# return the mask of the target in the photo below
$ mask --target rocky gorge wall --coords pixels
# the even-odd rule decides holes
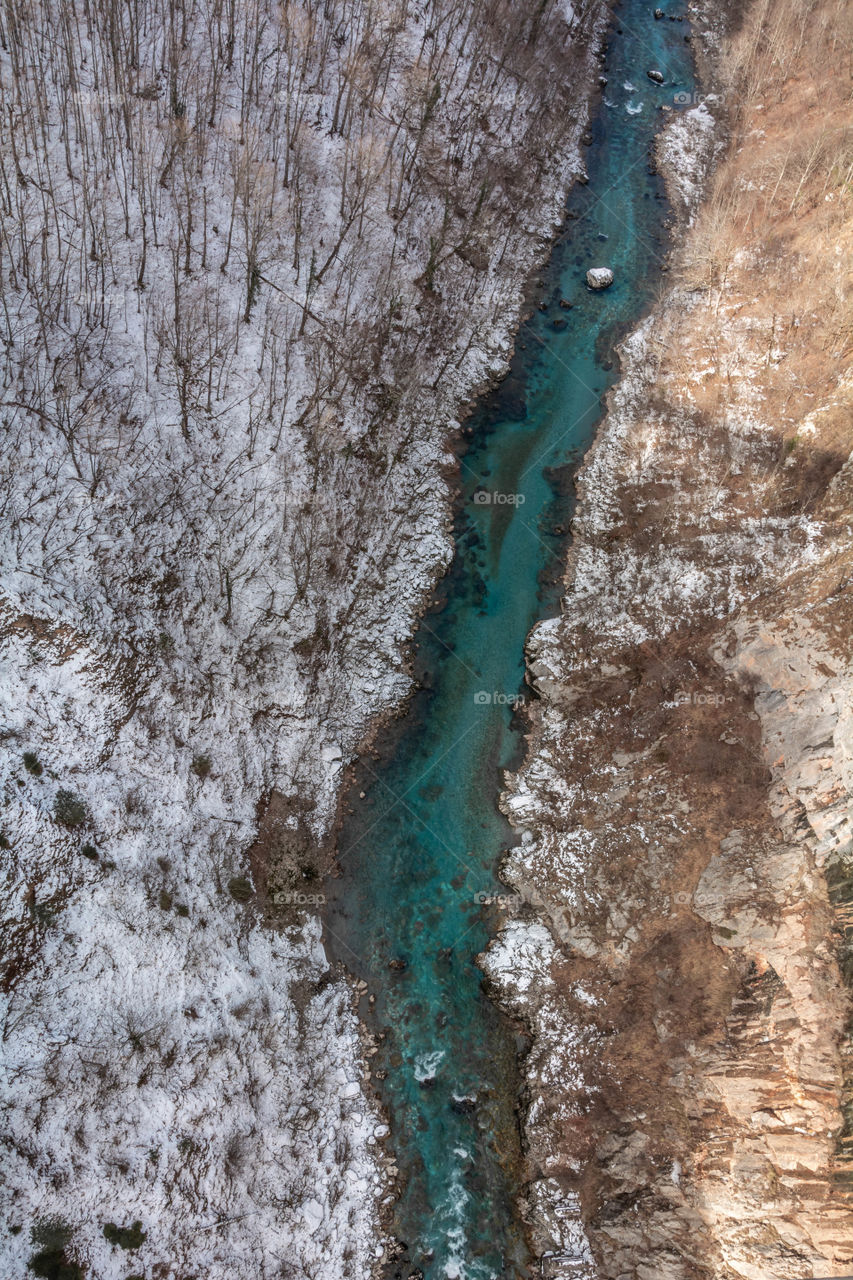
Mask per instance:
[[[539,625],[528,641],[529,679],[535,691],[527,758],[508,783],[503,805],[521,840],[505,860],[503,876],[526,902],[481,960],[497,999],[532,1029],[526,1075],[527,1211],[545,1275],[680,1280],[842,1275],[853,1270],[849,1017],[853,748],[853,460],[851,131],[845,49],[850,48],[851,6],[767,0],[702,42],[709,95],[673,120],[658,146],[684,232],[661,303],[621,347],[622,376],[581,473],[561,616]],[[707,166],[727,138],[713,177]]]

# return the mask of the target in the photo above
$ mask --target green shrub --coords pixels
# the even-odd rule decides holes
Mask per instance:
[[[210,774],[212,766],[210,756],[205,753],[201,753],[194,756],[191,767],[193,773],[202,780]]]
[[[241,903],[249,902],[253,894],[252,884],[247,877],[240,876],[238,877],[232,877],[228,882],[228,891],[235,900]]]
[[[23,752],[23,761],[25,769],[31,774],[37,777],[42,775],[43,769],[36,754],[30,751]]]
[[[167,911],[171,909],[172,905],[172,896],[164,888],[159,895],[159,906],[161,910]]]
[[[88,820],[88,810],[85,801],[77,794],[67,789],[58,789],[54,803],[54,816],[57,821],[69,827],[77,827],[82,825]]]
[[[178,916],[187,918],[190,914],[188,905],[183,903],[178,903],[176,906],[176,912]]]
[[[131,1250],[138,1249],[147,1237],[147,1233],[142,1231],[142,1225],[140,1220],[135,1220],[131,1227],[120,1227],[110,1222],[104,1225],[103,1232],[104,1236],[111,1245],[120,1247],[125,1250]]]
[[[81,849],[81,854],[88,859],[94,861],[99,859],[99,854],[97,849],[91,844],[84,844]]]
[[[72,1229],[59,1218],[40,1220],[31,1230],[31,1240],[37,1248],[28,1262],[28,1269],[36,1276],[46,1280],[83,1280],[83,1272],[77,1264],[67,1258],[65,1251],[72,1235]]]

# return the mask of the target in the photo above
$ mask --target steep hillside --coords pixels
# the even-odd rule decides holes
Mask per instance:
[[[851,258],[853,247],[853,134],[850,106],[851,5],[757,0],[718,46],[704,45],[716,94],[676,115],[659,149],[683,220],[692,223],[659,308],[622,346],[622,375],[597,442],[581,472],[562,616],[539,627],[529,641],[529,672],[536,691],[528,756],[503,801],[522,842],[506,858],[505,877],[528,902],[483,959],[499,998],[533,1027],[528,1061],[529,1212],[549,1274],[684,1280],[842,1275],[853,1271],[850,1147],[849,944],[853,862],[853,426]],[[574,1261],[560,1227],[578,1200],[594,1257]],[[702,164],[727,132],[730,142],[698,209]]]
[[[3,588],[0,622],[5,698],[1,725],[5,1099],[3,1277],[65,1266],[68,1276],[365,1277],[382,1249],[373,1232],[378,1201],[388,1193],[349,991],[330,980],[311,903],[344,763],[376,714],[393,708],[406,686],[404,646],[428,587],[449,556],[447,442],[463,404],[504,366],[527,277],[552,232],[578,158],[602,5],[554,0],[530,8],[497,1],[254,3],[9,3],[0,16],[0,284]]]

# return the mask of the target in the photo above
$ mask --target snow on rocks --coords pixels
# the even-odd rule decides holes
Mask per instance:
[[[678,211],[689,223],[693,221],[708,174],[723,148],[724,142],[718,127],[719,103],[716,95],[708,94],[702,101],[688,109],[673,113],[656,141],[656,154],[659,166],[665,178],[670,199]]]
[[[614,273],[610,268],[602,267],[595,267],[589,269],[586,274],[586,282],[590,289],[597,291],[605,289],[614,283]]]
[[[549,969],[555,952],[553,936],[544,925],[537,921],[510,920],[501,930],[497,938],[492,941],[480,961],[482,969],[500,987],[502,992],[527,993],[534,983],[540,988],[554,984]]]

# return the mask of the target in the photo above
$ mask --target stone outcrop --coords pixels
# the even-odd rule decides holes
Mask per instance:
[[[614,279],[614,275],[611,269],[604,267],[596,267],[588,270],[586,276],[587,283],[590,288],[594,290],[603,290],[613,284]]]
[[[525,902],[481,961],[498,1000],[530,1026],[525,1127],[529,1163],[528,1218],[546,1274],[645,1280],[838,1276],[853,1272],[853,1203],[848,1156],[850,971],[853,745],[853,383],[849,371],[851,217],[841,170],[818,138],[848,135],[841,75],[827,71],[817,97],[818,40],[849,21],[851,6],[815,6],[807,38],[796,42],[785,5],[775,0],[728,38],[717,65],[740,92],[730,146],[698,209],[689,182],[679,187],[684,222],[693,221],[667,297],[622,347],[622,378],[581,474],[562,614],[535,629],[528,646],[529,678],[536,692],[527,760],[509,782],[503,805],[521,841],[506,857],[504,877]],[[672,125],[685,138],[693,114],[704,164],[711,152],[705,103]],[[789,56],[773,60],[757,50],[789,48]]]

